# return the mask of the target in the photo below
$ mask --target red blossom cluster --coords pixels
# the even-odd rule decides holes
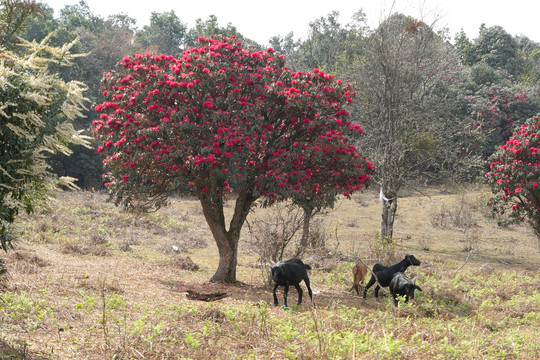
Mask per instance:
[[[485,181],[489,183],[495,195],[490,203],[502,213],[506,207],[513,209],[509,217],[514,221],[530,220],[536,229],[540,230],[540,151],[540,117],[536,117],[529,120],[503,145],[494,154],[491,159],[490,171],[485,174]]]
[[[199,37],[200,46],[186,50],[180,59],[163,55],[139,54],[123,58],[121,71],[112,71],[104,74],[102,94],[106,100],[95,108],[101,115],[93,124],[93,132],[100,143],[97,151],[106,153],[105,159],[107,186],[113,191],[124,196],[152,196],[190,186],[195,194],[207,193],[217,201],[235,186],[237,191],[250,191],[259,196],[286,198],[298,196],[320,199],[340,193],[347,196],[366,185],[373,166],[360,155],[349,141],[362,133],[362,129],[348,120],[348,113],[343,107],[352,101],[354,94],[351,86],[318,69],[308,72],[291,72],[285,65],[285,58],[270,49],[263,51],[247,51],[233,37],[223,39]]]

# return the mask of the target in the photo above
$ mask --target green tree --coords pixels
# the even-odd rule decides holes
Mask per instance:
[[[476,55],[473,49],[473,44],[467,36],[465,32],[462,29],[455,37],[455,46],[461,57],[461,60],[464,65],[470,66],[478,62]]]
[[[309,34],[306,40],[302,42],[298,53],[302,58],[302,67],[305,69],[320,68],[327,72],[335,74],[343,71],[357,54],[353,51],[358,48],[354,46],[363,35],[365,15],[362,11],[358,11],[353,18],[354,20],[352,24],[344,26],[339,22],[339,12],[333,11],[325,17],[317,19],[309,24]]]
[[[186,46],[187,26],[180,20],[172,9],[171,11],[162,13],[152,12],[150,19],[150,25],[144,26],[142,30],[137,33],[137,41],[144,47],[148,49],[153,53],[158,54],[169,54],[177,56],[181,53]]]
[[[60,11],[60,16],[59,20],[68,28],[73,29],[79,28],[83,28],[91,30],[98,30],[101,26],[104,21],[105,20],[101,17],[93,14],[88,4],[85,0],[81,0],[79,3],[72,5],[67,5],[62,9]]]
[[[46,160],[49,153],[70,153],[67,144],[86,144],[85,139],[74,129],[71,121],[81,115],[85,99],[82,92],[87,88],[82,83],[74,81],[66,83],[50,70],[71,64],[74,56],[69,53],[72,43],[60,48],[47,46],[47,37],[41,43],[24,41],[20,43],[21,52],[13,52],[0,47],[0,135],[0,200],[1,204],[0,223],[0,245],[6,251],[11,241],[9,229],[19,211],[32,212],[35,206],[45,200],[46,191],[62,186],[73,187],[73,178],[58,177],[50,172]]]
[[[269,41],[271,46],[276,52],[286,56],[287,61],[287,65],[291,70],[296,71],[301,70],[303,67],[300,57],[298,53],[300,48],[301,42],[300,40],[294,40],[294,32],[290,32],[284,37],[277,35],[272,37]]]
[[[353,99],[351,86],[317,70],[312,73],[292,72],[285,66],[285,58],[271,50],[249,52],[233,37],[221,39],[199,38],[200,47],[188,49],[179,60],[169,56],[135,55],[122,61],[123,71],[108,73],[104,79],[106,101],[96,108],[103,113],[94,123],[96,135],[101,144],[97,150],[107,154],[105,161],[108,191],[115,202],[129,209],[149,209],[163,207],[171,193],[189,186],[200,201],[204,215],[215,240],[219,253],[219,265],[213,277],[213,281],[236,282],[237,253],[240,232],[248,214],[259,198],[265,203],[289,199],[303,192],[316,193],[319,199],[338,190],[346,195],[363,188],[369,177],[366,173],[372,167],[351,145],[351,139],[361,133],[360,127],[347,120],[348,113],[342,108]],[[224,213],[225,199],[234,192],[236,201],[228,229]],[[324,184],[319,184],[311,179],[319,176],[326,179]]]
[[[492,67],[499,70],[504,70],[514,76],[519,75],[518,50],[518,43],[513,37],[500,26],[486,27],[483,23],[480,28],[479,35],[474,41],[469,53],[472,64],[481,61],[486,63]]]
[[[53,18],[54,10],[45,4],[43,4],[40,10],[29,15],[26,19],[23,26],[17,34],[20,37],[30,41],[35,40],[39,42],[52,33],[58,30],[58,22]],[[55,39],[59,36],[56,32],[52,38],[48,41],[51,46],[60,46],[64,44],[73,41],[74,37],[65,42],[55,43]]]
[[[513,136],[492,155],[490,169],[485,175],[485,181],[489,184],[494,195],[490,201],[493,211],[501,217],[500,225],[506,225],[512,223],[520,223],[526,221],[531,225],[538,239],[538,250],[540,250],[540,130],[540,114],[527,120]]]
[[[465,33],[462,31],[455,36],[455,45],[461,56],[464,65],[469,66],[485,65],[491,69],[498,72],[502,71],[513,79],[521,84],[525,84],[531,86],[537,84],[540,78],[540,44],[531,40],[525,36],[512,36],[500,26],[487,27],[483,24],[480,28],[479,36],[472,41],[468,39]]]
[[[525,36],[518,36],[516,40],[518,44],[518,51],[521,62],[520,67],[521,70],[516,80],[521,84],[524,84],[532,86],[536,85],[540,85],[540,43],[531,40]]]
[[[37,14],[42,14],[44,11],[41,5],[32,0],[0,0],[0,48],[7,50],[15,50],[19,43],[17,37],[25,28],[28,17]]]
[[[224,27],[219,25],[218,18],[214,15],[209,15],[207,19],[202,21],[201,17],[197,19],[194,27],[189,30],[187,36],[187,46],[196,46],[198,43],[198,38],[202,37],[219,36],[227,37],[234,36],[246,46],[254,50],[262,50],[262,46],[251,39],[245,37],[240,33],[238,32],[236,27],[229,23]]]

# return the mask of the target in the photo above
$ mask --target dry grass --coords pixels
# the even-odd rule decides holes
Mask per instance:
[[[408,270],[410,277],[416,276],[424,291],[413,304],[402,304],[398,313],[393,313],[387,299],[376,301],[371,291],[366,301],[349,292],[352,266],[358,255],[369,264],[384,260],[378,252],[377,234],[380,224],[380,205],[377,194],[371,191],[355,196],[354,201],[343,201],[333,210],[320,216],[327,234],[326,247],[306,254],[304,259],[315,268],[309,273],[315,293],[315,311],[310,308],[308,299],[299,309],[288,311],[267,305],[273,300],[264,273],[254,266],[256,258],[247,246],[249,234],[244,230],[237,274],[239,284],[232,287],[208,282],[217,266],[217,250],[195,199],[178,198],[156,214],[135,216],[123,213],[105,200],[104,194],[83,192],[57,194],[57,200],[35,215],[23,217],[20,223],[21,239],[5,257],[11,275],[0,287],[0,359],[337,359],[360,359],[509,358],[530,359],[539,358],[540,259],[532,232],[524,226],[502,229],[486,218],[483,206],[486,194],[480,190],[461,194],[427,188],[428,197],[412,194],[399,200],[395,232],[394,259],[412,252],[423,264]],[[227,297],[215,302],[189,300],[187,290],[200,294],[227,293]],[[266,209],[257,209],[252,217],[261,216]],[[292,290],[289,302],[294,303],[297,294]]]

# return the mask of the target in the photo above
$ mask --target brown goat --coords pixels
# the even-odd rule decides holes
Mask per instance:
[[[360,295],[360,285],[361,283],[363,288],[364,286],[364,281],[367,274],[368,270],[367,266],[361,262],[357,262],[354,266],[352,270],[354,279],[353,284],[349,291],[351,291],[355,289],[357,293],[357,295]]]

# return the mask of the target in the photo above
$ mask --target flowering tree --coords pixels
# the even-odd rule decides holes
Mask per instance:
[[[503,223],[518,223],[527,220],[533,228],[539,240],[538,245],[540,250],[540,126],[540,114],[526,121],[518,131],[514,132],[513,136],[492,155],[491,160],[490,171],[485,174],[485,181],[489,184],[494,195],[490,201],[491,206],[496,213],[504,214],[506,209],[511,207],[511,212]]]
[[[540,109],[540,89],[521,85],[511,86],[499,84],[481,89],[474,94],[465,96],[468,105],[469,111],[472,117],[471,124],[471,132],[476,134],[476,138],[468,138],[464,141],[486,158],[491,154],[495,146],[508,140],[512,135],[514,127],[520,124],[523,119],[527,119],[537,113]]]
[[[72,154],[68,144],[87,145],[87,139],[74,129],[72,121],[81,116],[87,99],[82,96],[87,87],[78,81],[64,82],[52,69],[71,64],[75,56],[69,53],[74,43],[67,44],[60,48],[47,46],[48,36],[41,43],[21,41],[19,45],[20,52],[7,51],[0,45],[0,248],[6,250],[11,245],[10,226],[20,212],[32,212],[36,205],[42,203],[45,199],[47,191],[58,188],[60,185],[75,188],[74,179],[67,177],[58,177],[50,171],[47,161],[47,154],[54,153]]]
[[[291,198],[303,193],[316,194],[319,200],[334,196],[337,189],[346,196],[365,186],[371,166],[349,143],[349,138],[360,134],[362,130],[347,120],[348,112],[342,108],[353,98],[352,87],[316,69],[311,73],[293,73],[284,66],[285,59],[271,50],[248,52],[233,37],[222,39],[200,37],[198,47],[188,49],[179,60],[169,56],[136,55],[124,58],[121,71],[105,74],[103,82],[103,94],[107,100],[95,108],[101,112],[100,119],[95,121],[93,130],[100,143],[98,151],[106,153],[105,161],[107,186],[112,198],[129,209],[154,209],[163,206],[171,192],[188,187],[201,203],[204,214],[217,245],[220,259],[213,281],[236,282],[237,249],[241,228],[256,199],[262,198],[264,203]],[[223,202],[233,191],[237,194],[234,212],[227,229]]]

